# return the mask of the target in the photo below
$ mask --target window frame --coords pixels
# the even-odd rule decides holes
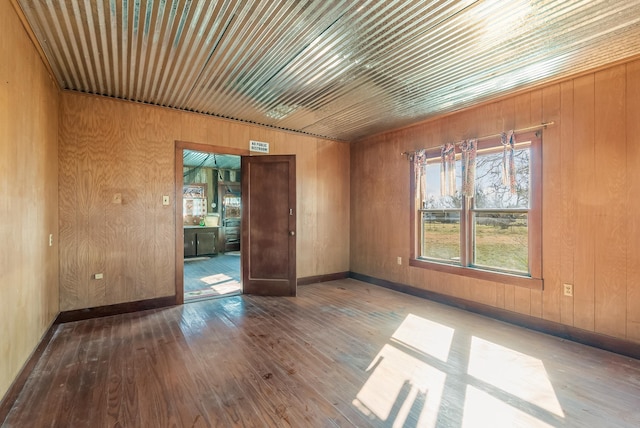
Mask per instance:
[[[460,246],[461,250],[460,259],[460,264],[453,264],[418,258],[419,249],[422,244],[420,231],[422,213],[420,204],[416,193],[417,185],[415,181],[414,162],[409,162],[411,203],[410,236],[411,247],[409,265],[413,267],[448,273],[478,279],[534,289],[542,290],[544,285],[542,277],[542,130],[516,134],[517,141],[530,142],[530,208],[528,212],[528,239],[529,275],[512,273],[487,269],[472,265],[473,238],[472,221],[473,212],[465,198],[463,198],[460,219]],[[501,146],[500,136],[480,141],[479,150]],[[430,157],[438,157],[440,148],[427,151]]]

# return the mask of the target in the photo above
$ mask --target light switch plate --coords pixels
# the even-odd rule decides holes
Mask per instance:
[[[163,200],[162,198],[163,204],[164,206],[168,206],[170,203],[169,196],[167,195],[163,195]]]

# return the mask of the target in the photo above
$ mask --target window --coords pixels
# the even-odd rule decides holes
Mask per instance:
[[[475,142],[474,163],[464,159],[459,146],[448,145],[450,149],[444,156],[439,148],[419,154],[414,160],[412,177],[414,225],[414,243],[411,265],[534,288],[541,288],[541,176],[540,139],[536,133],[518,134],[506,151],[500,138]],[[462,178],[475,165],[475,181]]]

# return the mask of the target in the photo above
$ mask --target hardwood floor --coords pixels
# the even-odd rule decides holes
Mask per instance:
[[[241,278],[240,253],[233,252],[225,254],[221,253],[217,255],[209,257],[202,257],[191,259],[185,259],[184,266],[184,286],[185,300],[189,300],[214,296],[217,297],[227,295],[240,294],[242,291]]]
[[[3,427],[153,427],[264,426],[321,427],[330,426],[467,427],[527,426],[590,427],[640,427],[640,361],[548,336],[456,309],[354,280],[348,279],[300,287],[296,298],[241,296],[195,302],[177,307],[62,324],[28,380]]]

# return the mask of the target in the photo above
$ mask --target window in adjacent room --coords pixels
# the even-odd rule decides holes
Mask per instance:
[[[415,241],[411,265],[536,288],[541,286],[541,178],[540,137],[533,133],[482,140],[452,144],[433,150],[418,152],[413,161],[412,188],[416,190],[413,202]],[[473,151],[465,151],[469,147],[473,147]]]

